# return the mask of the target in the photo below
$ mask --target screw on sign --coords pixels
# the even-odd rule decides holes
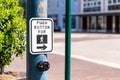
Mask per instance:
[[[37,12],[40,17],[45,17],[46,15],[45,14],[47,13],[46,6],[44,3],[44,0],[41,1],[43,2],[40,2],[39,6],[38,4]]]

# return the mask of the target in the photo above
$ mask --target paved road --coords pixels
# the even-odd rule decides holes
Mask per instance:
[[[118,34],[95,34],[89,33],[91,34],[85,33],[76,33],[72,34],[72,59],[71,76],[72,80],[120,80],[120,59],[120,47],[119,49],[120,43],[119,44],[120,39],[120,35]],[[51,67],[48,73],[48,80],[64,80],[64,42],[64,33],[55,33],[55,39],[54,50],[51,55],[50,53],[48,56],[49,62],[50,60]],[[19,59],[20,58],[15,58],[15,60],[8,69],[7,67],[6,70],[6,71],[10,70],[15,71],[21,71],[25,72],[26,64],[26,57],[24,57],[23,60]]]
[[[72,53],[72,57],[79,59],[85,60],[96,63],[109,66],[112,67],[119,68],[120,70],[120,42],[119,44],[120,39],[120,35],[118,34],[92,34],[94,33],[85,34],[81,33],[77,34],[78,33],[74,34],[76,33],[72,34],[72,50],[71,48]],[[64,45],[64,34],[63,32],[61,37],[61,34],[57,33],[56,35],[55,33],[55,48],[53,53],[58,53],[56,54],[64,55],[65,48],[64,47],[65,43]]]
[[[91,63],[87,61],[77,59],[73,58],[72,57],[72,62],[71,66],[72,64],[71,71],[71,80],[120,80],[120,70],[118,69],[113,68],[105,66],[92,63]],[[48,73],[48,80],[64,80],[64,57],[60,55],[52,54],[53,55],[49,55],[49,59],[51,66],[51,67]]]

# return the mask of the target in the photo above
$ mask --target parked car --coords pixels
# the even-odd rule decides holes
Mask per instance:
[[[61,30],[62,29],[58,26],[55,26],[54,29],[55,32],[60,32]]]

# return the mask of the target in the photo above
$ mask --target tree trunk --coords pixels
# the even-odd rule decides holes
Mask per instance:
[[[2,67],[0,67],[0,74],[3,74],[4,72],[4,66]]]

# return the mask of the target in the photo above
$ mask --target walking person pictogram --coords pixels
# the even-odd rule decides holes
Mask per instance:
[[[47,35],[37,35],[37,44],[47,44]]]

